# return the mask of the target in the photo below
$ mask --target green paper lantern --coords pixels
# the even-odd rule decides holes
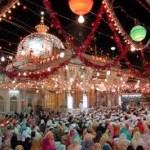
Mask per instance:
[[[142,26],[138,25],[134,27],[133,27],[130,32],[130,36],[132,39],[133,40],[137,42],[139,42],[143,40],[146,36],[146,29]]]

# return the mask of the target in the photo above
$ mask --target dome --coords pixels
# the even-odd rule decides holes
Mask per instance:
[[[63,49],[64,47],[61,41],[55,36],[51,34],[45,33],[40,33],[36,32],[38,33],[33,33],[25,37],[19,44],[17,52],[17,55],[22,55],[29,54],[29,53],[35,56],[36,57],[43,57],[50,56],[53,50],[53,49],[57,48],[59,49]]]

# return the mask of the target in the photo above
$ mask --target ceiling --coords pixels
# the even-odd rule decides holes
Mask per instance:
[[[40,22],[40,12],[43,11],[45,12],[45,24],[51,27],[49,32],[57,36],[64,42],[65,42],[60,33],[56,29],[52,28],[52,23],[50,18],[43,5],[42,0],[30,1],[32,0],[20,0],[21,5],[11,11],[13,12],[5,18],[0,22],[0,48],[1,46],[0,54],[8,56],[10,55],[15,56],[17,49],[17,47],[22,38],[36,31],[34,27]],[[73,13],[69,8],[67,0],[61,0],[57,1],[55,0],[51,0],[53,8],[65,31],[74,38],[74,43],[78,46],[80,46],[86,38],[90,31],[91,31],[92,25],[97,16],[98,10],[101,5],[102,1],[98,0],[94,0],[94,5],[90,13],[85,16],[85,23],[80,25],[77,21],[78,16]],[[112,3],[115,13],[126,32],[129,34],[131,29],[135,24],[139,24],[144,26],[147,30],[147,35],[142,44],[146,44],[149,39],[150,35],[150,18],[149,20],[150,7],[145,1],[139,0],[121,1],[113,0]],[[106,55],[113,59],[115,57],[119,55],[118,49],[111,51],[112,46],[118,47],[111,38],[112,37],[112,33],[108,26],[108,21],[104,14],[102,24],[98,28],[95,34],[95,37],[90,46],[84,53],[95,55],[93,54],[102,55]],[[143,68],[142,61],[140,51],[131,52],[129,48],[127,55],[133,66],[143,72]],[[150,55],[149,48],[144,50],[145,60],[150,63]],[[7,4],[11,0],[1,0],[1,7]],[[121,60],[121,64],[122,68],[126,68],[127,66],[124,60]],[[149,9],[147,10],[137,1],[140,1]],[[1,66],[5,66],[9,62],[1,62]]]

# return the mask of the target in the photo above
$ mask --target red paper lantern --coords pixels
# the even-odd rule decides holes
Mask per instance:
[[[92,1],[94,0],[69,0],[69,6],[72,12],[73,12],[78,15],[84,15],[88,13],[88,11],[89,13],[92,8],[94,2]]]

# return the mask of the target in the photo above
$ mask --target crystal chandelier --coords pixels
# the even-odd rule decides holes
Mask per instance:
[[[47,33],[49,29],[49,27],[44,24],[44,14],[42,11],[41,16],[41,20],[40,24],[35,27],[35,28],[37,32],[31,34],[27,36],[19,43],[17,51],[17,54],[13,63],[13,65],[11,64],[7,66],[7,70],[13,70],[13,68],[18,69],[29,71],[33,71],[39,69],[40,65],[42,65],[48,63],[57,59],[59,59],[59,54],[58,54],[63,48],[64,50],[64,46],[60,39],[58,38],[54,35]]]
[[[41,20],[40,24],[35,27],[37,31],[36,33],[33,33],[25,37],[19,44],[17,52],[17,56],[23,56],[24,58],[24,55],[31,55],[31,54],[36,57],[39,57],[46,58],[46,57],[51,55],[54,48],[55,49],[63,49],[64,47],[62,42],[55,36],[51,34],[47,33],[49,29],[49,27],[44,24],[44,20],[43,13],[41,13]]]

